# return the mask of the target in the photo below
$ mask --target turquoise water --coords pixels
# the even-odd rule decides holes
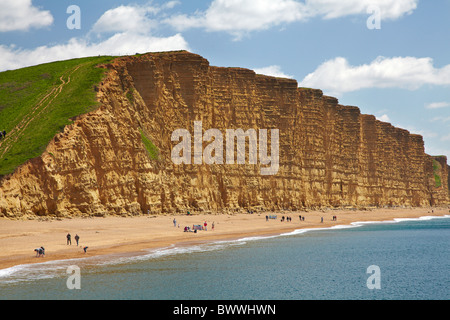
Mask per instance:
[[[220,242],[184,247],[172,247],[146,252],[140,255],[112,256],[46,263],[0,270],[0,299],[152,299],[175,300],[242,300],[355,299],[382,299],[445,300],[450,298],[450,216],[437,218],[406,219],[382,223],[357,224],[319,230],[300,230],[287,234],[265,238],[247,238],[236,241]],[[72,274],[66,274],[67,267],[73,265],[78,266],[80,271],[80,289],[68,289],[67,281]],[[379,289],[368,289],[367,282],[372,273],[367,273],[367,268],[372,265],[379,266]]]

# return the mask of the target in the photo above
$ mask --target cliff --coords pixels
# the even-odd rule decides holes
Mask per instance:
[[[361,114],[357,107],[339,105],[337,99],[323,95],[321,90],[299,88],[295,80],[258,75],[248,69],[212,67],[203,57],[182,51],[118,58],[103,67],[109,71],[98,87],[97,97],[101,106],[96,110],[78,117],[53,138],[42,155],[27,162],[0,181],[0,216],[51,215],[59,216],[158,213],[196,211],[205,212],[254,209],[296,209],[321,207],[416,206],[442,205],[449,203],[448,168],[445,157],[437,158],[438,168],[432,157],[424,153],[423,137],[377,120],[374,116]],[[181,128],[195,134],[194,121],[201,121],[203,134],[209,129],[217,129],[225,135],[226,129],[279,129],[279,167],[275,175],[261,175],[261,169],[266,166],[260,162],[252,165],[248,151],[244,164],[173,164],[171,151],[179,141],[172,141],[172,132]],[[208,144],[207,140],[202,142],[203,150]],[[442,183],[436,184],[436,173]],[[268,149],[274,144],[273,134]]]

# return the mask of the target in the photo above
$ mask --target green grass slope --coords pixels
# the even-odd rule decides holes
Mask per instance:
[[[105,69],[96,67],[97,65],[110,62],[114,57],[101,56],[54,62],[15,70],[0,72],[0,130],[8,133],[0,141],[0,177],[13,172],[16,168],[27,160],[39,156],[43,152],[53,136],[71,122],[70,118],[92,111],[97,107],[95,87],[104,77]]]

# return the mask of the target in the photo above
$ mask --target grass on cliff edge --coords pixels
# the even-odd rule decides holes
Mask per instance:
[[[7,137],[0,140],[0,177],[13,172],[15,168],[22,164],[27,160],[39,156],[43,152],[54,135],[72,122],[71,118],[94,110],[97,106],[95,87],[102,79],[106,70],[102,68],[95,68],[96,65],[110,62],[114,57],[100,56],[53,62],[15,70],[0,72],[0,131],[7,131]]]
[[[442,167],[441,166],[439,162],[434,159],[433,160],[433,170],[435,182],[435,187],[437,188],[441,187],[442,183],[441,178],[439,174],[440,171]]]
[[[159,151],[158,149],[147,136],[143,131],[142,129],[139,129],[140,131],[142,141],[148,153],[149,157],[153,160],[157,160],[159,155]]]

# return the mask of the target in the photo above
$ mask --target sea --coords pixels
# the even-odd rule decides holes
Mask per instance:
[[[17,266],[0,270],[0,299],[5,300],[236,300],[444,300],[450,299],[450,215],[439,217],[427,216],[415,219],[398,219],[380,222],[362,222],[317,229],[301,229],[288,233],[264,237],[250,237],[229,241],[217,241],[192,245],[174,246],[128,254],[102,256]]]

